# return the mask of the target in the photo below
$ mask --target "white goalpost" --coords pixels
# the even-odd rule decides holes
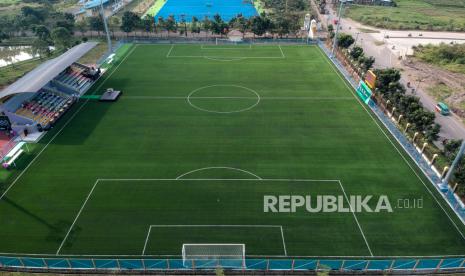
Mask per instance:
[[[228,267],[245,267],[245,244],[183,244],[182,251],[183,265],[186,267],[215,267],[219,266]]]
[[[215,45],[236,45],[242,40],[237,40],[228,38],[216,38],[215,41]]]

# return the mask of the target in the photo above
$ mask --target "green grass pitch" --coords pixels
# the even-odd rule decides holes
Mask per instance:
[[[352,91],[317,46],[298,46],[133,45],[92,88],[89,94],[101,94],[108,86],[123,91],[123,95],[116,103],[102,103],[95,100],[81,100],[19,165],[18,171],[3,186],[5,192],[0,202],[0,252],[5,253],[83,255],[180,256],[182,243],[245,243],[248,256],[401,256],[460,255],[465,251],[464,227],[395,141],[357,99]],[[263,213],[263,195],[387,195],[394,209],[392,213],[337,213],[310,213],[300,210],[295,213]],[[398,199],[423,200],[423,208],[398,208]]]

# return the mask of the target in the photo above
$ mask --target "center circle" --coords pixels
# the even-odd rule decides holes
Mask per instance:
[[[195,89],[187,96],[187,102],[193,107],[199,110],[207,112],[225,114],[241,112],[250,110],[260,103],[260,95],[255,90],[239,85],[210,85]]]

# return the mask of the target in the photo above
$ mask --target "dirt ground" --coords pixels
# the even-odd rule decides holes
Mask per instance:
[[[416,82],[410,84],[415,89],[417,86],[419,82],[422,88],[429,88],[427,93],[439,101],[445,101],[451,108],[455,114],[459,116],[464,120],[465,118],[465,75],[458,73],[454,73],[427,63],[422,62],[415,58],[409,58],[402,61],[400,65],[405,74],[411,79],[416,80]]]

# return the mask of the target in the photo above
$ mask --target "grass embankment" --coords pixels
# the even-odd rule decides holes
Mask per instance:
[[[453,72],[465,74],[465,44],[456,44],[452,45],[444,44],[439,45],[428,45],[424,46],[420,45],[415,49],[414,56],[425,62],[436,65],[442,68]]]
[[[47,60],[59,55],[59,53],[54,53],[52,56],[45,58],[40,59],[36,58],[20,62],[0,68],[0,89],[12,83],[39,65]]]
[[[396,29],[410,29],[442,31],[465,31],[465,0],[396,0],[397,7],[374,6],[360,5],[352,5],[346,9],[345,15],[364,24],[381,28]]]
[[[96,64],[99,59],[107,52],[108,48],[107,43],[105,42],[99,42],[96,46],[78,60],[79,63],[88,65],[92,65]]]

